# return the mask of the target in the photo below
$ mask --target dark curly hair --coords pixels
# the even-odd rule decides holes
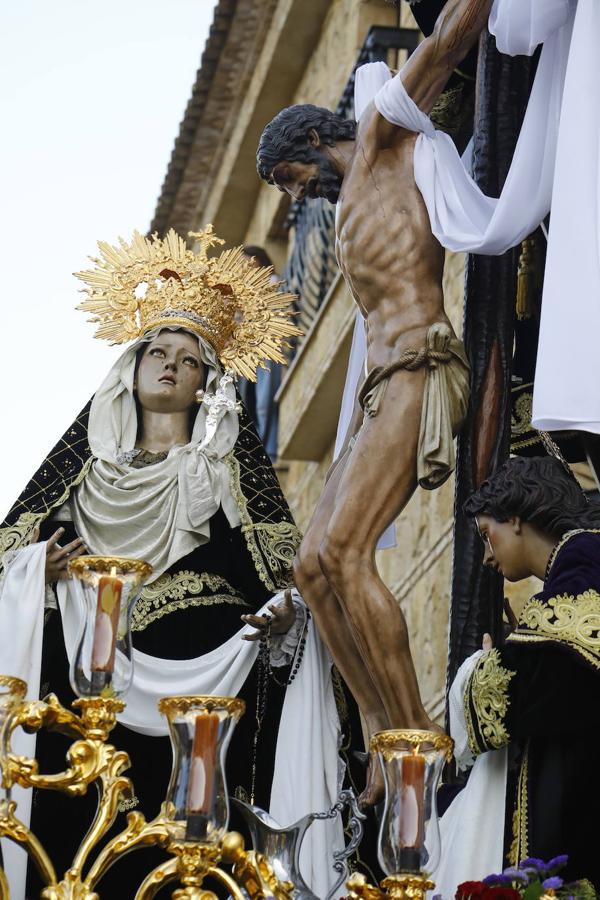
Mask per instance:
[[[506,522],[514,515],[534,525],[555,538],[560,538],[565,532],[577,528],[600,528],[600,507],[589,503],[574,476],[567,473],[561,462],[553,456],[524,458],[520,457],[511,458],[490,478],[484,481],[465,503],[463,509],[467,516],[488,515],[500,522]]]
[[[283,109],[267,124],[262,133],[257,150],[257,170],[260,177],[266,181],[277,164],[283,161],[310,163],[315,161],[315,157],[318,153],[309,141],[309,131],[315,129],[324,145],[332,146],[339,140],[354,140],[356,133],[356,122],[341,117],[327,109],[310,104],[300,104]]]

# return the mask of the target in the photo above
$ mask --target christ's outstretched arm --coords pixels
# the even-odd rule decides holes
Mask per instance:
[[[492,4],[492,0],[448,0],[437,20],[433,33],[423,41],[401,70],[399,75],[408,94],[421,110],[427,114],[431,111],[451,74],[464,58],[475,42],[487,22]]]

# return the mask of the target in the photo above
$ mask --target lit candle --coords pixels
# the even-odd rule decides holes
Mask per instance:
[[[215,770],[216,772],[219,717],[217,713],[200,713],[195,720],[187,795],[188,828],[186,836],[190,839],[197,838],[204,836],[197,830],[203,827],[200,821],[210,813],[213,801]]]
[[[113,673],[114,667],[115,651],[123,583],[116,575],[116,568],[113,567],[110,575],[102,576],[99,581],[98,586],[96,614],[92,647],[92,653],[91,668],[92,672],[98,672]]]
[[[418,852],[400,854],[406,858],[406,867],[410,869],[419,868],[420,858],[420,851],[424,844],[424,799],[425,777],[425,758],[415,751],[402,757],[401,763],[402,773],[402,794],[400,808],[399,837],[400,847]]]

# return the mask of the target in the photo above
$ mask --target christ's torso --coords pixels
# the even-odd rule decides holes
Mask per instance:
[[[403,349],[419,349],[430,324],[448,320],[444,312],[442,286],[444,250],[432,234],[427,210],[414,180],[413,157],[416,134],[399,129],[392,146],[377,149],[373,112],[365,114],[358,129],[355,151],[346,169],[338,202],[336,221],[336,253],[341,270],[356,302],[367,319],[368,367],[391,364]]]

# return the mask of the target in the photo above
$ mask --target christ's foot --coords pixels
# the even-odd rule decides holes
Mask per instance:
[[[382,770],[378,759],[371,754],[368,759],[366,777],[366,784],[358,799],[359,806],[362,808],[377,806],[384,798],[385,792],[385,784]]]

